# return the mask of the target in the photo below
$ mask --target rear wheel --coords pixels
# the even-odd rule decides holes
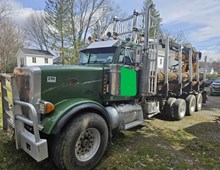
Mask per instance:
[[[196,96],[196,111],[198,111],[202,110],[203,97],[201,93],[198,93]]]
[[[177,99],[174,104],[174,111],[173,115],[174,119],[179,120],[183,119],[185,117],[186,111],[186,103],[184,99]]]
[[[195,112],[196,106],[196,97],[194,95],[190,95],[185,99],[186,103],[186,113],[187,115],[191,115]]]
[[[165,114],[171,116],[172,116],[174,111],[174,107],[173,107],[176,100],[176,98],[170,97],[167,101],[166,103]]]
[[[202,100],[204,104],[206,103],[207,99],[207,93],[208,92],[204,91],[200,94],[202,94]]]
[[[74,169],[75,170],[88,170],[93,168],[101,159],[106,149],[108,141],[108,128],[106,123],[104,119],[100,115],[93,113],[86,113],[73,120],[63,131],[56,139],[54,149],[53,147],[54,152],[52,156],[53,156],[55,164],[61,169],[70,170]]]

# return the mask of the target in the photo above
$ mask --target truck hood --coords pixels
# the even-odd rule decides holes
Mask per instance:
[[[100,96],[102,95],[103,89],[103,81],[104,69],[103,67],[79,66],[40,66],[41,74],[41,96],[42,100],[44,100],[49,101],[53,103],[57,103],[64,100],[75,98],[84,98],[92,100],[99,102],[101,101]]]

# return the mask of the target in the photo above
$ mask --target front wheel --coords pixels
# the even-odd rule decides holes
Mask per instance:
[[[100,115],[93,113],[85,113],[73,120],[63,131],[56,139],[55,144],[56,144],[53,155],[54,161],[60,169],[71,170],[88,170],[93,168],[101,159],[106,149],[108,141],[108,128],[106,122]]]

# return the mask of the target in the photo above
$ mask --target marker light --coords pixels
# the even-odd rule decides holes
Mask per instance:
[[[39,105],[39,109],[41,114],[46,114],[52,112],[55,108],[53,104],[49,102],[45,101],[41,101]]]

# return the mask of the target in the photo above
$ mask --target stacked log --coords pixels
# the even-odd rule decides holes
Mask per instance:
[[[178,72],[174,71],[172,71],[168,73],[168,79],[169,83],[178,83],[179,81],[179,77]],[[165,77],[164,73],[160,72],[157,75],[157,83],[160,84],[164,84]],[[185,83],[189,82],[189,72],[186,72],[182,73],[182,83]],[[197,77],[196,73],[193,73],[192,78],[193,81],[196,81]],[[203,79],[203,75],[201,72],[199,76],[200,81],[204,80]]]

